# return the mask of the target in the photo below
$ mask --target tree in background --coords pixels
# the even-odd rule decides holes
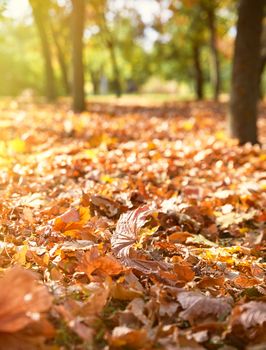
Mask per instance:
[[[188,17],[190,20],[188,30],[188,35],[191,46],[194,70],[195,90],[197,99],[201,101],[204,97],[204,71],[201,57],[202,55],[202,49],[204,45],[206,35],[205,34],[205,28],[202,13],[199,4],[194,5],[189,11]]]
[[[53,101],[56,97],[55,76],[52,61],[52,56],[50,43],[48,33],[48,27],[47,29],[48,22],[48,10],[50,5],[49,1],[35,0],[29,0],[32,10],[32,12],[36,26],[38,30],[39,35],[43,54],[45,71],[46,81],[46,96],[49,101]]]
[[[76,46],[82,46],[86,62],[82,80],[86,81],[87,93],[115,93],[140,91],[159,92],[178,92],[178,98],[193,98],[192,91],[198,100],[213,96],[214,90],[212,76],[212,58],[210,46],[210,27],[207,14],[210,6],[215,16],[215,43],[219,50],[219,62],[223,92],[227,93],[230,81],[233,40],[232,29],[235,22],[234,2],[227,0],[184,0],[180,1],[166,0],[151,0],[151,13],[147,16],[137,6],[142,0],[127,1],[107,0],[83,0],[85,4],[84,42]],[[34,25],[26,17],[19,21],[9,18],[9,13],[3,12],[3,19],[0,23],[0,51],[1,75],[6,77],[5,88],[0,89],[1,94],[18,94],[28,87],[40,93],[42,81],[47,76],[41,73],[44,54],[38,48],[40,36]],[[70,20],[73,21],[72,4],[71,0],[31,0],[32,4],[39,4],[37,10],[45,13],[43,22],[49,54],[44,57],[50,57],[47,67],[58,95],[69,95],[70,89],[80,95],[81,88],[74,88],[74,55],[77,59],[79,50],[71,49],[78,42],[72,43]],[[73,26],[73,32],[79,31],[77,26]],[[55,88],[46,88],[50,94]],[[73,39],[79,36],[73,33]],[[79,66],[83,65],[79,59]],[[80,25],[80,16],[77,21]]]
[[[70,95],[71,91],[69,77],[69,63],[67,59],[68,54],[70,47],[69,43],[70,35],[70,17],[69,12],[64,6],[60,6],[57,1],[53,0],[51,3],[51,5],[48,18],[50,30],[51,32],[59,66],[62,83],[63,88],[66,95]]]
[[[231,136],[239,139],[240,145],[248,142],[257,143],[257,128],[256,124],[257,114],[257,105],[259,94],[259,86],[258,82],[260,61],[260,44],[262,28],[263,11],[265,4],[265,0],[258,0],[254,1],[246,0],[240,0],[238,11],[237,34],[235,44],[232,75],[231,97],[230,101],[229,128]]]
[[[217,0],[200,0],[200,4],[203,10],[206,14],[207,23],[207,27],[209,32],[209,39],[211,56],[212,62],[211,69],[212,69],[211,73],[211,77],[213,88],[213,94],[214,100],[218,100],[220,92],[221,86],[220,62],[219,54],[217,44],[217,20],[216,13],[218,5],[217,4]]]
[[[92,19],[99,29],[99,33],[101,36],[102,40],[109,52],[110,56],[110,61],[112,66],[113,74],[114,87],[117,97],[120,97],[122,93],[121,78],[120,68],[118,64],[117,53],[117,44],[116,37],[110,27],[109,23],[107,19],[108,15],[110,12],[109,4],[108,0],[91,0],[90,5],[91,5],[90,10],[90,15]]]
[[[263,28],[261,38],[261,43],[260,58],[259,77],[259,96],[262,100],[263,98],[264,93],[263,88],[263,73],[265,68],[266,62],[266,19],[264,16],[263,24]]]
[[[73,102],[73,110],[76,112],[82,112],[85,108],[85,102],[84,79],[84,75],[83,52],[83,34],[84,30],[85,10],[85,0],[71,0],[72,4],[72,57],[73,63],[72,67],[73,71],[72,92]]]

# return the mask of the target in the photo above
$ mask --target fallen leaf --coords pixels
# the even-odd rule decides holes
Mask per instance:
[[[192,324],[201,319],[202,320],[207,317],[213,317],[216,319],[223,319],[230,313],[231,309],[231,304],[232,300],[229,298],[219,298],[209,297],[199,292],[182,292],[178,294],[177,299],[181,306],[185,310],[179,313],[180,317],[188,321]]]
[[[94,274],[99,274],[105,276],[114,276],[120,274],[124,269],[120,262],[110,255],[101,255],[97,247],[93,247],[83,255],[81,262],[78,267],[78,271],[81,271],[86,273],[89,278]]]
[[[176,276],[176,278],[178,281],[185,282],[185,283],[193,280],[195,274],[190,264],[189,264],[185,262],[181,262],[179,263],[174,263],[173,269]]]
[[[113,329],[111,337],[109,338],[109,342],[110,346],[112,349],[117,348],[127,347],[133,349],[139,349],[143,347],[144,345],[147,346],[147,344],[148,340],[146,331],[143,329],[136,330],[125,326],[120,326]]]
[[[240,324],[246,329],[253,327],[266,325],[266,304],[263,302],[256,301],[252,301],[245,304],[238,306],[233,309],[232,318],[231,324],[233,325]]]
[[[113,235],[111,239],[111,244],[112,250],[117,257],[121,260],[123,264],[130,267],[141,271],[145,273],[155,273],[162,269],[167,269],[167,264],[161,262],[153,261],[151,257],[147,254],[143,254],[141,251],[137,251],[134,246],[137,241],[139,231],[146,222],[148,217],[154,210],[147,205],[140,207],[137,209],[121,215],[116,226],[116,230]]]
[[[51,307],[52,301],[52,297],[48,292],[46,287],[38,283],[36,276],[31,272],[18,267],[14,267],[6,272],[0,280],[0,332],[16,332],[22,329],[31,323],[39,320],[42,313],[46,311]]]

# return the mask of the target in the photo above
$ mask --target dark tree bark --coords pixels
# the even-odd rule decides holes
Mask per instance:
[[[32,12],[37,29],[39,33],[42,49],[44,61],[44,65],[46,78],[46,96],[49,101],[53,101],[56,97],[55,78],[53,69],[52,60],[51,50],[48,38],[47,29],[45,24],[48,17],[47,9],[44,4],[38,1],[34,0],[29,0],[30,4],[32,8]]]
[[[92,85],[93,89],[93,93],[94,95],[98,95],[100,92],[100,72],[92,71],[94,70],[89,69],[90,74],[91,78]]]
[[[260,59],[259,76],[259,98],[262,99],[263,99],[264,95],[262,80],[263,80],[263,74],[266,64],[266,55],[261,55]]]
[[[85,0],[72,0],[72,35],[73,57],[73,83],[72,87],[73,105],[73,109],[76,113],[81,112],[86,109],[85,108],[84,76],[83,51],[83,38],[85,10]]]
[[[212,72],[211,76],[213,88],[213,96],[215,100],[218,100],[219,98],[220,89],[221,85],[220,64],[219,53],[217,47],[217,38],[216,21],[215,8],[211,5],[207,7],[207,11],[208,25],[210,33],[210,45],[212,61]]]
[[[259,75],[259,98],[262,99],[263,99],[264,95],[263,86],[263,74],[266,64],[266,24],[263,20],[263,26],[261,38],[261,45],[260,56]],[[264,19],[265,21],[265,16]]]
[[[110,51],[110,56],[113,69],[114,81],[114,85],[116,96],[119,97],[122,95],[122,90],[121,86],[120,73],[118,66],[117,61],[115,50],[115,48],[112,42],[108,42],[108,47]]]
[[[195,85],[195,89],[196,95],[198,100],[202,100],[204,96],[203,85],[204,84],[203,73],[201,62],[200,53],[200,48],[197,42],[196,41],[193,45],[193,55],[194,67]]]
[[[235,44],[235,49],[233,63],[231,94],[229,120],[229,130],[232,137],[239,139],[240,145],[248,142],[257,143],[257,127],[256,123],[257,115],[257,105],[259,94],[259,87],[258,80],[260,60],[260,41],[262,29],[263,10],[265,4],[265,0],[258,0],[254,1],[246,0],[240,0],[238,12],[237,33]]]
[[[63,51],[59,40],[57,31],[55,30],[54,25],[52,22],[52,19],[50,19],[50,24],[51,30],[57,53],[58,61],[60,67],[61,73],[62,81],[64,88],[66,94],[69,95],[71,90],[70,91],[70,87],[68,75],[68,70],[67,65]]]

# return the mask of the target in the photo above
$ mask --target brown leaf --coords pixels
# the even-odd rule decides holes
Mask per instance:
[[[240,274],[240,275],[236,277],[233,281],[234,283],[237,287],[246,288],[250,288],[254,286],[259,284],[261,282],[255,278],[249,277],[244,274]]]
[[[266,338],[266,306],[265,302],[259,301],[252,301],[245,304],[237,306],[233,309],[232,314],[229,321],[229,326],[228,331],[226,335],[229,340],[233,337],[233,339],[237,339],[238,343],[243,345],[243,348],[250,342],[257,344],[263,344],[262,350],[265,348]]]
[[[68,326],[84,340],[92,342],[95,331],[93,327],[95,323],[106,304],[108,300],[110,292],[109,285],[108,283],[96,283],[92,282],[87,286],[86,291],[89,295],[87,299],[84,303],[76,301],[72,299],[68,299],[61,305],[56,306],[57,311],[64,319],[67,322]]]
[[[216,319],[223,318],[229,314],[231,310],[231,298],[217,298],[209,297],[199,292],[182,292],[178,294],[177,299],[180,304],[184,310],[179,314],[183,319],[187,320],[192,324],[197,320],[206,318],[209,316],[213,317]]]
[[[78,270],[86,273],[90,278],[93,273],[105,276],[112,276],[120,274],[124,269],[120,262],[110,255],[101,255],[97,247],[92,247],[89,251],[84,254],[81,263],[78,267]]]
[[[204,276],[197,284],[198,287],[202,289],[208,288],[219,287],[219,290],[224,286],[225,280],[224,276],[213,277],[209,276]]]
[[[65,223],[76,222],[78,222],[80,220],[80,216],[78,210],[74,208],[72,208],[70,209],[60,216],[61,221]]]
[[[155,273],[162,269],[166,269],[167,265],[161,262],[153,261],[151,257],[139,250],[140,251],[135,250],[133,246],[136,242],[138,233],[140,229],[146,222],[148,217],[153,211],[149,206],[145,205],[127,213],[121,215],[116,226],[116,230],[111,238],[111,242],[112,250],[117,257],[127,266],[134,268],[144,273]]]
[[[49,348],[44,345],[45,340],[43,336],[34,336],[33,338],[32,334],[28,334],[22,331],[18,331],[20,332],[12,333],[0,333],[0,337],[1,341],[0,346],[0,350],[34,350],[38,349],[39,350],[44,350]]]
[[[240,324],[246,329],[247,329],[252,327],[261,326],[266,323],[266,303],[262,302],[252,301],[251,302],[238,306],[233,309],[232,318],[232,323],[233,325]]]
[[[185,243],[187,239],[187,238],[192,237],[194,236],[192,234],[188,232],[183,232],[182,231],[173,233],[169,236],[168,237],[168,241],[172,243]]]
[[[114,349],[122,347],[129,347],[132,349],[138,349],[143,347],[144,345],[147,346],[147,334],[145,330],[143,329],[136,330],[125,326],[120,326],[114,328],[111,336],[109,340],[109,342],[111,349]]]
[[[187,282],[192,281],[195,275],[195,274],[192,268],[188,263],[184,261],[185,262],[176,263],[174,264],[174,268],[173,268],[176,275],[176,279],[179,281],[183,282]]]
[[[115,215],[119,214],[120,208],[119,204],[112,200],[112,199],[105,197],[101,195],[92,195],[91,198],[92,207],[99,211],[101,214],[106,215],[106,216],[111,218],[117,216]]]
[[[22,329],[31,323],[40,319],[41,313],[48,310],[52,303],[52,298],[48,292],[46,287],[38,283],[35,274],[19,267],[15,267],[6,272],[0,281],[0,332],[16,332]]]
[[[142,296],[143,293],[137,290],[130,288],[118,283],[116,283],[112,286],[111,291],[112,296],[114,299],[123,300],[132,300],[141,296]]]
[[[116,230],[111,239],[112,249],[116,255],[120,258],[127,255],[127,253],[132,245],[136,242],[137,236],[137,231],[146,223],[148,215],[152,213],[152,211],[149,206],[145,205],[127,213],[121,215],[116,226]]]

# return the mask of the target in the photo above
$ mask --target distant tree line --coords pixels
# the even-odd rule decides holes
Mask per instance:
[[[223,91],[230,91],[230,98],[228,123],[230,135],[239,139],[241,143],[258,141],[256,124],[257,116],[257,104],[259,97],[263,97],[263,73],[266,62],[266,27],[263,23],[266,0],[237,0],[233,1],[223,0],[156,0],[159,9],[149,22],[145,22],[135,7],[128,6],[126,0],[124,6],[119,8],[116,0],[66,0],[64,4],[55,0],[29,0],[42,52],[45,86],[44,93],[49,101],[54,101],[59,94],[72,95],[72,104],[74,112],[82,112],[85,108],[86,85],[89,81],[94,93],[98,94],[106,84],[118,97],[124,92],[138,91],[139,87],[151,76],[160,76],[167,80],[185,81],[193,87],[196,99],[200,100],[209,96],[218,101]],[[5,55],[7,36],[2,35],[3,44],[0,48]],[[26,41],[26,24],[21,33],[15,34],[22,37],[25,30],[22,42]],[[149,36],[153,36],[153,44],[148,47]],[[32,39],[27,38],[28,42],[32,41],[32,47],[38,47]],[[36,59],[32,49],[31,60]],[[236,22],[236,39],[233,35]],[[14,66],[23,58],[17,58]],[[32,81],[32,85],[39,83]],[[32,67],[33,73],[37,74]]]

